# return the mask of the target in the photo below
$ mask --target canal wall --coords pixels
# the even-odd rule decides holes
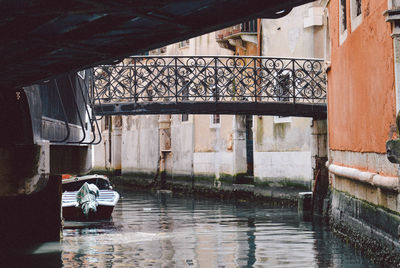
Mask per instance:
[[[400,245],[399,240],[400,236],[399,189],[398,177],[387,175],[384,174],[396,173],[396,166],[387,161],[385,154],[362,153],[349,153],[334,151],[330,150],[330,163],[326,163],[329,169],[329,177],[331,190],[329,208],[325,206],[325,210],[329,210],[330,223],[333,230],[347,241],[359,248],[366,254],[378,262],[387,264],[396,265],[400,264]],[[376,161],[369,161],[369,171],[337,164],[345,161],[353,166],[361,165],[362,163],[366,163],[368,158]]]
[[[360,199],[338,190],[333,190],[331,194],[331,205],[330,224],[333,231],[343,239],[362,251],[366,255],[376,262],[384,264],[387,266],[396,266],[400,264],[400,247],[399,238],[400,214],[391,211],[382,206],[378,206]]]
[[[235,183],[236,178],[232,175],[222,174],[219,180],[215,180],[215,176],[195,176],[191,177],[186,175],[175,175],[167,174],[165,183],[161,183],[161,174],[153,173],[146,173],[136,172],[134,173],[125,174],[122,176],[110,176],[112,181],[116,186],[121,185],[135,188],[151,190],[170,190],[177,193],[198,194],[205,196],[212,196],[225,199],[247,200],[260,201],[274,201],[284,204],[297,205],[299,192],[309,191],[309,187],[299,184],[295,184],[288,182],[284,185],[275,185],[256,180],[251,184],[243,183],[241,184]]]

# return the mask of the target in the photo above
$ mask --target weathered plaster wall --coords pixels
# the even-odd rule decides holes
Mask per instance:
[[[213,152],[217,150],[220,151],[232,151],[232,124],[234,116],[230,115],[220,115],[220,125],[212,125],[212,115],[195,115],[194,117],[195,131],[194,135],[195,145],[195,152]]]
[[[99,120],[98,123],[101,130],[102,128],[102,139],[101,143],[98,144],[93,146],[92,151],[92,162],[93,170],[96,171],[105,171],[107,166],[108,154],[107,148],[108,140],[108,132],[104,130],[104,120]]]
[[[322,39],[324,34],[323,27],[319,26],[304,27],[304,19],[309,16],[309,8],[319,5],[316,3],[311,3],[294,8],[286,17],[275,19],[262,19],[261,23],[262,31],[262,56],[281,57],[296,57],[323,58],[324,52]]]
[[[293,117],[285,118],[270,117],[264,116],[254,116],[254,129],[255,151],[262,152],[294,151],[310,151],[311,130],[312,118],[297,118]]]
[[[363,0],[362,5],[363,21],[353,32],[350,23],[350,17],[348,16],[348,28],[347,37],[343,44],[339,45],[339,20],[338,16],[339,8],[338,0],[331,0],[329,7],[331,44],[331,68],[328,74],[328,93],[329,145],[330,149],[357,152],[369,152],[384,153],[390,127],[395,122],[395,103],[393,53],[390,24],[386,22],[383,13],[388,8],[386,0]]]
[[[171,133],[171,137],[172,161],[173,164],[172,171],[173,174],[186,175],[191,175],[193,167],[193,147],[194,149],[193,140],[193,117],[189,116],[189,121],[183,122],[181,121],[182,115],[172,115]]]
[[[215,37],[215,33],[214,32],[207,34],[189,39],[189,45],[180,47],[179,43],[177,43],[167,46],[167,50],[166,54],[169,55],[231,55],[234,53],[227,49],[221,48],[217,43]]]
[[[254,174],[258,179],[270,181],[283,180],[292,180],[298,182],[310,182],[312,178],[311,153],[311,124],[312,119],[308,118],[287,118],[261,117],[255,116],[254,119],[254,161]]]
[[[121,157],[122,167],[122,174],[126,174],[138,172],[151,173],[155,173],[157,169],[157,165],[160,153],[159,150],[159,146],[158,115],[147,115],[145,116],[128,116],[124,117],[123,125]]]
[[[304,152],[254,152],[254,167],[255,165],[254,174],[255,178],[268,178],[267,181],[294,181],[298,183],[302,183],[306,184],[310,183],[310,178],[312,178],[311,159],[311,153],[306,151]]]
[[[225,174],[232,175],[234,174],[233,165],[233,152],[195,152],[193,158],[194,156],[194,174],[199,175],[214,176],[219,173],[219,175]]]
[[[223,174],[235,175],[233,159],[233,124],[234,116],[230,115],[220,115],[220,124],[216,125],[212,124],[212,115],[194,115],[194,157],[193,155],[194,162],[194,173],[204,175],[214,175],[218,177]]]

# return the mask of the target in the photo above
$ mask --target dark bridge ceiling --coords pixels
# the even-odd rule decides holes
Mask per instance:
[[[0,74],[0,87],[18,87],[44,80],[69,71],[82,69],[99,64],[117,60],[129,55],[138,54],[165,45],[219,29],[256,17],[272,18],[284,15],[293,7],[312,1],[311,0],[128,0],[0,0],[1,15],[0,20]]]

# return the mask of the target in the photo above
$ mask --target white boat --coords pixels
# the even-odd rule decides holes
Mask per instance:
[[[110,219],[114,208],[118,201],[120,196],[117,192],[113,190],[109,180],[106,176],[94,174],[95,175],[91,175],[76,177],[72,177],[62,180],[62,187],[63,191],[62,198],[62,212],[64,220],[97,220]],[[84,184],[85,182],[89,184],[95,184],[99,190],[99,194],[96,198],[97,204],[96,212],[90,211],[87,216],[83,212],[77,200],[77,194],[79,190]]]

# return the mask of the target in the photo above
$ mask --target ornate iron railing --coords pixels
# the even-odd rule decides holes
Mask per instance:
[[[101,103],[124,102],[191,102],[195,101],[214,102],[286,102],[315,104],[326,102],[326,76],[323,70],[323,61],[314,59],[269,58],[265,57],[213,56],[132,56],[115,65],[104,65],[94,68],[95,79],[94,96]]]

